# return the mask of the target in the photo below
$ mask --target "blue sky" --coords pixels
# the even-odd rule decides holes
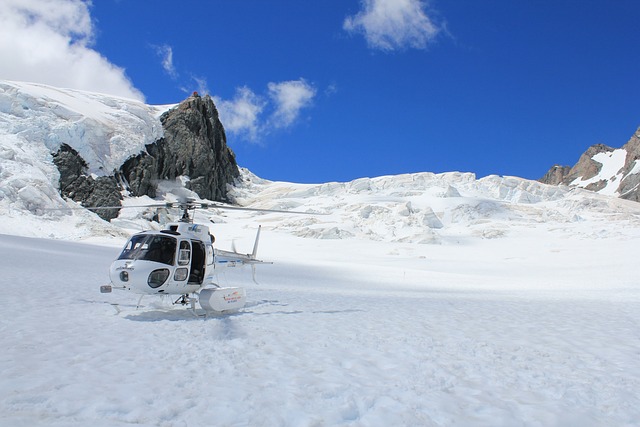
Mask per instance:
[[[149,104],[177,103],[195,90],[212,95],[220,111],[229,144],[236,153],[238,163],[265,179],[301,182],[347,181],[361,177],[417,172],[474,172],[479,177],[495,174],[538,179],[555,163],[573,165],[589,146],[598,142],[620,148],[640,125],[640,74],[638,70],[640,1],[632,0],[445,1],[391,0],[246,0],[174,1],[102,0],[89,3],[78,0],[4,0],[0,10],[0,79],[25,80],[143,98]]]

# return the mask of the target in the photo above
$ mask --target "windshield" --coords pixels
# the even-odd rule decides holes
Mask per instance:
[[[153,261],[170,265],[174,265],[174,260],[176,249],[176,239],[168,236],[152,235],[141,234],[133,236],[127,243],[118,259],[132,259]]]

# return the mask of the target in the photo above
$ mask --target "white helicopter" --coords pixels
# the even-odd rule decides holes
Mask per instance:
[[[189,305],[191,310],[195,314],[195,302],[199,303],[206,313],[221,314],[237,311],[246,305],[246,291],[239,287],[220,287],[214,281],[214,272],[221,268],[248,265],[252,266],[255,282],[255,265],[266,263],[256,258],[260,234],[259,226],[252,253],[246,254],[218,249],[213,246],[215,239],[206,225],[194,224],[188,211],[198,208],[213,208],[225,210],[240,210],[270,213],[311,214],[304,212],[248,208],[199,202],[194,199],[187,199],[186,201],[156,205],[145,205],[140,207],[180,208],[183,212],[180,222],[170,223],[162,231],[144,231],[134,235],[128,240],[119,256],[111,265],[109,273],[111,283],[100,287],[101,293],[110,293],[113,289],[129,291],[141,295],[138,305],[145,295],[173,295],[179,297],[173,304]]]

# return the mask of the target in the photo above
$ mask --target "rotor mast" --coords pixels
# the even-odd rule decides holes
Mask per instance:
[[[179,222],[186,223],[193,223],[193,219],[189,212],[191,210],[195,210],[196,206],[195,205],[195,199],[187,199],[187,201],[178,205],[178,207],[182,209],[183,213],[179,221]]]

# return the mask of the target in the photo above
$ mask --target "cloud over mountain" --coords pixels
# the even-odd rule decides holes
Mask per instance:
[[[213,97],[218,109],[226,131],[233,133],[251,141],[257,140],[260,126],[260,116],[265,106],[265,101],[251,90],[247,87],[236,88],[236,92],[233,98],[229,100],[225,100],[219,97]]]
[[[90,14],[90,3],[78,0],[3,0],[0,5],[0,77],[13,80],[30,81],[58,86],[110,94],[134,99],[143,100],[144,96],[127,77],[124,69],[112,63],[92,48],[95,33]]]
[[[155,49],[156,53],[161,60],[161,63],[164,70],[172,79],[176,79],[178,76],[178,74],[173,61],[173,48],[169,45],[163,44],[161,45],[154,45],[153,48]]]
[[[257,94],[247,87],[238,88],[233,98],[228,101],[219,97],[213,97],[226,130],[252,143],[260,140],[260,134],[267,134],[274,131],[289,128],[297,122],[303,109],[308,108],[312,103],[317,91],[313,85],[302,79],[277,82],[269,82],[267,86],[268,94],[263,96]]]

